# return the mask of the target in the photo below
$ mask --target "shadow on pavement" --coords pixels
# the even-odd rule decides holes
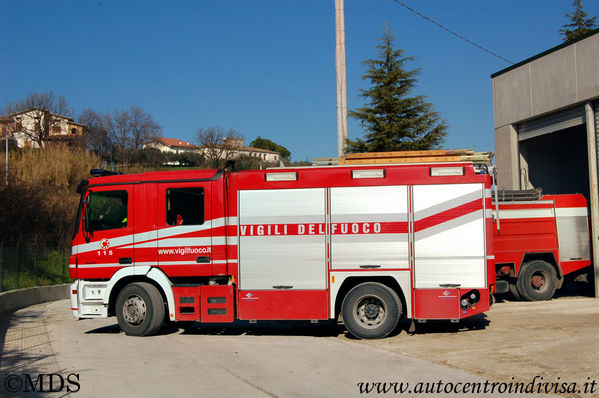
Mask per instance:
[[[21,372],[35,372],[37,368],[36,364],[41,361],[55,356],[54,353],[43,352],[41,348],[43,345],[48,344],[47,335],[43,321],[44,315],[42,311],[29,311],[20,313],[16,311],[14,312],[4,313],[0,315],[0,373],[3,374]]]
[[[425,323],[415,323],[415,331],[411,334],[422,334],[445,333],[461,333],[479,330],[483,330],[490,325],[490,321],[487,318],[487,314],[478,314],[471,317],[461,320],[457,323],[453,323],[449,321],[428,321]]]
[[[345,329],[343,326],[331,321],[321,321],[316,324],[311,323],[308,321],[259,321],[255,324],[251,324],[247,321],[237,321],[231,324],[201,324],[197,323],[190,327],[186,327],[182,334],[205,335],[241,335],[288,336],[303,336],[326,337],[335,337],[342,333]]]
[[[344,327],[336,322],[322,321],[314,325],[308,321],[259,321],[258,323],[252,324],[247,321],[236,321],[232,323],[224,323],[202,324],[198,322],[171,323],[163,327],[158,335],[180,334],[181,335],[224,335],[237,336],[241,335],[268,336],[303,336],[326,337],[335,337],[341,334],[345,331]],[[122,333],[118,324],[116,324],[90,330],[84,333],[89,334],[118,334]]]
[[[18,396],[22,393],[29,397],[45,396],[51,387],[49,383],[49,374],[54,374],[55,388],[58,383],[57,378],[61,375],[68,373],[66,369],[58,369],[57,355],[52,348],[51,342],[45,324],[45,315],[43,310],[28,309],[0,314],[0,395]],[[55,396],[59,397],[69,395],[61,390],[53,390]],[[40,375],[44,375],[40,380]]]
[[[296,336],[335,337],[342,336],[350,340],[358,340],[348,332],[342,323],[330,321],[321,321],[315,324],[308,321],[260,321],[253,323],[238,320],[232,323],[215,323],[183,322],[169,323],[163,327],[156,336],[176,334],[182,335],[229,336],[251,335],[256,336]],[[421,324],[415,323],[415,331],[407,333],[412,321],[403,319],[398,326],[388,337],[396,336],[402,333],[413,334],[448,333],[460,333],[485,329],[490,323],[485,314],[479,314],[470,318],[462,320],[458,323],[452,323],[448,321],[431,321]],[[87,331],[86,334],[123,334],[117,323],[112,325],[105,326]]]

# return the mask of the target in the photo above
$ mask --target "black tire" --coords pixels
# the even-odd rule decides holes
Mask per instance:
[[[520,270],[516,284],[518,293],[523,300],[530,301],[541,301],[551,299],[555,293],[557,284],[557,279],[554,268],[547,262],[540,260],[534,260],[524,264]]]
[[[522,299],[517,289],[517,287],[515,283],[509,283],[509,291],[513,299],[518,301],[522,300]]]
[[[165,318],[165,307],[163,299],[160,293],[156,287],[149,283],[143,282],[138,282],[127,285],[123,288],[117,297],[115,309],[117,319],[120,327],[127,335],[136,336],[146,336],[156,334],[161,328]]]
[[[396,292],[390,288],[380,283],[368,282],[356,286],[348,292],[343,301],[342,308],[343,322],[350,333],[354,336],[361,339],[374,339],[383,338],[389,335],[396,327],[403,313],[401,302]]]

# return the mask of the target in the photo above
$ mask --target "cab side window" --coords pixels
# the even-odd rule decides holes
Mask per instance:
[[[123,228],[127,227],[128,221],[128,195],[127,191],[101,191],[90,193],[89,203],[86,210],[87,223],[86,224],[88,232]]]
[[[172,188],[166,190],[166,199],[167,209],[166,216],[168,225],[200,225],[204,223],[204,188]]]

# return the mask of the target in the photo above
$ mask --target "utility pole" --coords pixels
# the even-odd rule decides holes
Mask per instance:
[[[9,164],[8,145],[8,124],[5,128],[5,179],[5,185],[8,186],[8,181],[9,173],[8,168]],[[16,127],[16,121],[12,122],[15,123],[15,129]]]
[[[346,140],[348,139],[347,118],[347,100],[346,77],[345,37],[344,10],[344,0],[335,0],[336,34],[336,64],[337,86],[337,127],[338,157],[345,156]]]

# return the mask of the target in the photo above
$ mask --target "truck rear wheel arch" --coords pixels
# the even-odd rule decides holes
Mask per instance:
[[[343,300],[351,289],[360,284],[368,282],[378,282],[392,289],[399,297],[401,305],[405,309],[407,308],[405,298],[402,290],[397,281],[393,277],[389,276],[372,277],[368,276],[363,277],[359,276],[353,276],[347,278],[343,281],[342,285],[337,294],[335,302],[335,319],[339,319],[341,312]]]

